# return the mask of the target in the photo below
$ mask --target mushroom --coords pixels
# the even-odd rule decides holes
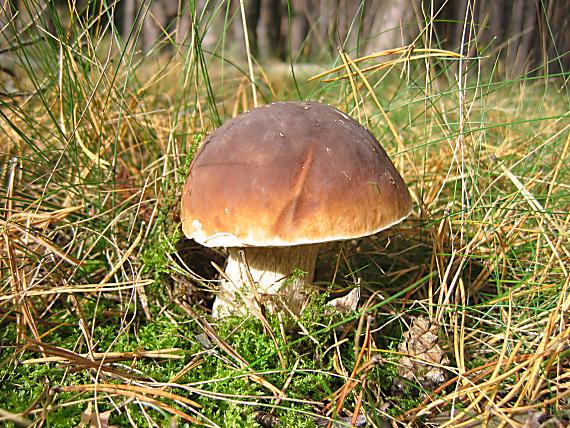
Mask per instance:
[[[254,305],[258,310],[261,305],[273,312],[286,309],[294,314],[299,314],[313,290],[311,285],[320,243],[357,238],[374,234],[403,220],[411,211],[411,198],[405,183],[382,147],[370,132],[344,113],[332,107],[316,102],[276,102],[244,113],[226,123],[210,135],[200,148],[191,164],[181,201],[181,222],[186,236],[207,247],[228,247],[229,254],[223,279],[213,307],[213,317],[223,317],[233,313],[243,314]]]

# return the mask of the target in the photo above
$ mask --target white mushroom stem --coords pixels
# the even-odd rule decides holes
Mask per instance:
[[[318,245],[302,245],[287,247],[260,247],[230,248],[225,273],[226,278],[222,281],[219,292],[215,300],[213,308],[213,316],[219,318],[233,314],[245,314],[259,308],[261,304],[271,312],[284,309],[298,315],[310,294],[318,251]],[[299,271],[306,272],[299,276]]]

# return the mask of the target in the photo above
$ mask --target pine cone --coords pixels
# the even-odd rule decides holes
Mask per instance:
[[[449,360],[439,344],[440,339],[438,335],[439,325],[431,322],[427,319],[422,317],[414,318],[409,331],[404,333],[404,341],[399,345],[398,350],[405,355],[401,357],[398,371],[400,376],[411,381],[418,382],[426,389],[433,390],[446,381],[447,378],[446,373],[439,365],[445,365],[449,364]]]

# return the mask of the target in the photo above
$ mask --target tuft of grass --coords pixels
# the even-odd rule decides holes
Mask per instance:
[[[0,45],[14,69],[0,83],[0,425],[80,426],[86,418],[108,418],[109,425],[259,426],[262,415],[277,418],[282,426],[313,427],[335,420],[348,426],[354,413],[364,415],[372,426],[438,424],[457,426],[467,420],[515,426],[542,412],[554,417],[569,411],[568,350],[570,183],[567,73],[556,75],[529,74],[507,80],[498,74],[499,65],[484,61],[489,48],[469,39],[459,52],[442,52],[430,35],[429,18],[413,46],[362,56],[343,51],[325,65],[327,80],[320,64],[269,64],[254,61],[251,52],[224,44],[232,15],[230,7],[215,7],[224,24],[220,43],[205,47],[202,36],[215,18],[192,5],[189,11],[193,26],[186,38],[163,37],[145,51],[141,51],[141,21],[123,38],[114,26],[115,4],[88,2],[78,11],[74,2],[56,9],[52,1],[44,12],[0,26]],[[198,247],[182,237],[177,203],[194,153],[207,134],[229,118],[253,106],[258,102],[300,98],[321,100],[341,108],[366,125],[385,147],[410,188],[415,208],[409,220],[381,234],[361,240],[329,245],[320,256],[315,280],[320,292],[299,319],[270,315],[262,322],[252,317],[211,320],[208,310],[218,279],[210,262],[223,263],[224,253]],[[431,391],[399,377],[399,345],[414,316],[423,316],[441,324],[440,343],[450,357],[446,382]],[[354,313],[338,314],[326,307],[327,295],[340,295],[361,286],[361,303]],[[378,62],[389,54],[401,55],[390,62]],[[136,13],[149,16],[143,3]],[[23,2],[33,12],[37,4]]]

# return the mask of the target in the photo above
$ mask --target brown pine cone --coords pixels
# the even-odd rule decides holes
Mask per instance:
[[[438,334],[439,325],[431,322],[427,318],[419,317],[414,319],[408,332],[404,332],[404,341],[399,345],[398,350],[405,355],[401,357],[398,369],[399,375],[404,378],[414,382],[419,382],[425,389],[432,390],[436,388],[446,381],[447,377],[446,371],[441,367],[449,364],[449,360],[439,343],[440,341]]]

